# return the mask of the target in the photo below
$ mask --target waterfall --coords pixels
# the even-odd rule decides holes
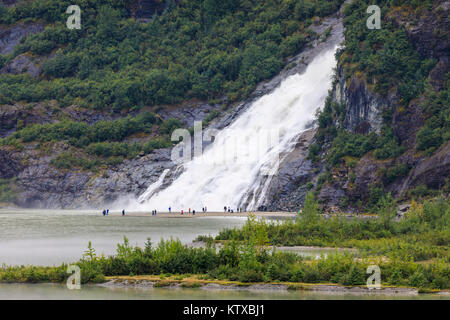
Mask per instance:
[[[169,172],[171,170],[167,169],[166,168],[156,182],[149,186],[145,192],[139,197],[138,201],[141,202],[142,202],[148,199],[160,188],[163,183],[164,179]]]
[[[272,92],[257,99],[227,127],[217,134],[213,143],[206,148],[201,155],[183,164],[184,170],[166,189],[158,190],[167,174],[165,170],[158,181],[151,185],[140,199],[145,201],[138,206],[139,210],[152,210],[167,211],[169,206],[174,211],[186,210],[190,208],[199,211],[205,206],[211,211],[222,211],[225,205],[235,209],[239,207],[248,210],[256,210],[263,199],[270,182],[276,172],[278,160],[294,149],[298,137],[314,119],[316,110],[322,107],[331,86],[333,70],[336,64],[334,55],[336,47],[323,51],[314,58],[303,73],[289,76]],[[263,143],[268,136],[271,143]]]

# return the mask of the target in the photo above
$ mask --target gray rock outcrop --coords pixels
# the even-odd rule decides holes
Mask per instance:
[[[11,27],[0,26],[0,54],[4,55],[12,53],[14,49],[21,39],[26,37],[31,34],[42,32],[44,29],[43,25],[36,23],[27,24],[23,23],[19,23]]]

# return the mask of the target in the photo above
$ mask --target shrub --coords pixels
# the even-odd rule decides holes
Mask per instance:
[[[399,268],[395,268],[392,272],[389,278],[389,283],[393,285],[402,285],[404,281],[403,280],[404,278],[402,273],[400,269]]]
[[[431,149],[430,151],[434,150],[441,145],[443,141],[442,136],[442,132],[440,128],[437,128],[433,129],[427,126],[424,127],[424,128],[420,130],[417,134],[417,149],[420,150],[427,150]]]
[[[48,75],[55,77],[66,77],[74,74],[79,61],[78,57],[74,55],[64,55],[58,54],[54,57],[43,64],[43,71]]]
[[[241,270],[238,277],[239,281],[244,282],[263,282],[264,280],[264,275],[260,272],[256,270],[248,269],[244,269],[246,270]]]
[[[383,179],[386,184],[389,184],[396,180],[396,179],[404,176],[409,172],[410,168],[408,164],[404,163],[395,166],[385,171],[383,175]]]
[[[428,281],[423,273],[419,270],[418,270],[409,278],[408,283],[409,285],[414,287],[421,288],[426,287],[428,283]]]
[[[360,285],[365,284],[366,278],[365,272],[361,268],[356,265],[352,265],[349,271],[340,279],[340,283],[344,285]]]

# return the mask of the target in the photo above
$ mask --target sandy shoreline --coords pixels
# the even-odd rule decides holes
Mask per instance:
[[[185,212],[182,214],[179,212],[171,212],[173,213],[165,212],[158,212],[156,216],[152,216],[151,212],[147,213],[126,213],[126,216],[135,217],[151,217],[156,218],[160,217],[165,218],[186,218],[209,217],[247,217],[252,214],[258,217],[277,218],[289,217],[293,217],[297,216],[297,213],[291,212],[236,212],[232,213],[224,212],[206,212],[208,213],[200,212],[196,212],[195,215],[193,213]],[[113,214],[110,216],[117,216],[117,214]]]

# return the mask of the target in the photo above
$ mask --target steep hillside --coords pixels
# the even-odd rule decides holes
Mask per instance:
[[[441,192],[448,194],[450,171],[450,140],[449,61],[449,32],[448,25],[449,1],[381,1],[382,13],[382,30],[365,29],[367,1],[354,1],[345,11],[344,24],[346,28],[345,48],[339,52],[339,64],[333,88],[325,107],[318,117],[319,129],[315,142],[310,149],[310,155],[323,170],[314,189],[322,203],[331,210],[341,207],[360,210],[375,209],[380,201],[389,194],[400,200],[435,195]]]
[[[388,0],[376,1],[381,8],[381,30],[366,28],[368,0],[350,0],[341,14],[336,14],[344,0],[223,1],[211,0],[178,1],[138,0],[133,1],[91,0],[82,2],[82,30],[67,30],[65,23],[68,16],[65,12],[70,1],[7,1],[0,11],[0,201],[35,207],[86,207],[99,206],[124,194],[142,194],[149,185],[157,180],[163,170],[172,167],[170,133],[177,127],[191,128],[195,119],[222,129],[255,97],[268,92],[289,74],[300,71],[318,44],[336,33],[337,20],[342,16],[345,29],[344,47],[337,53],[338,65],[332,89],[322,112],[318,113],[317,126],[299,137],[298,146],[282,163],[277,177],[271,184],[263,210],[297,210],[308,192],[313,191],[326,209],[332,211],[342,208],[351,211],[376,210],[380,203],[393,196],[401,201],[448,192],[450,169],[449,35],[448,21],[449,1]]]
[[[141,194],[156,179],[164,168],[171,166],[169,134],[177,127],[191,128],[194,120],[204,120],[204,126],[215,118],[231,112],[254,93],[259,83],[276,75],[288,64],[292,68],[291,58],[307,45],[319,39],[312,26],[320,24],[321,18],[336,12],[343,1],[197,1],[85,1],[82,5],[82,30],[67,30],[65,23],[68,16],[65,11],[71,1],[41,1],[21,1],[0,9],[1,35],[0,76],[1,160],[0,171],[5,191],[5,199],[23,206],[52,207],[75,207],[99,205],[125,193]]]

